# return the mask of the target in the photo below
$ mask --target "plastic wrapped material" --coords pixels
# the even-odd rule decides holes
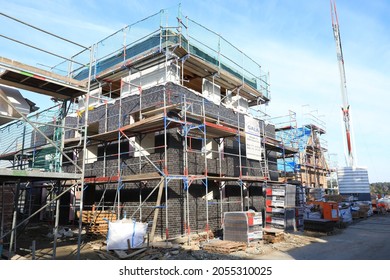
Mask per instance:
[[[312,201],[323,201],[323,199],[325,195],[325,190],[322,188],[310,188],[309,191],[309,200]]]
[[[348,208],[340,208],[339,210],[341,221],[345,223],[351,223],[353,219],[352,220],[352,215],[350,207],[346,207]]]
[[[320,211],[319,213],[319,209],[316,205],[312,204],[307,204],[306,206],[305,204],[304,215],[304,219],[321,219],[322,217],[322,215]]]
[[[389,211],[390,209],[390,199],[388,198],[380,198],[382,199],[378,199],[378,206],[382,207],[384,210]]]
[[[148,225],[147,223],[141,223],[129,220],[124,219],[122,220],[113,222],[109,222],[109,227],[107,239],[107,250],[124,250],[128,249],[128,239],[131,248],[136,248],[143,244],[144,240],[144,236],[146,233]]]
[[[261,213],[252,211],[248,211],[246,212],[227,212],[224,214],[224,218],[223,239],[226,240],[240,242],[249,242],[258,239],[262,239],[262,217]]]
[[[306,212],[304,218],[305,219],[321,219],[322,217],[322,216],[321,212]]]
[[[373,210],[371,201],[359,201],[354,204],[357,206],[358,206],[360,211],[365,212],[366,217],[372,216],[373,214]]]

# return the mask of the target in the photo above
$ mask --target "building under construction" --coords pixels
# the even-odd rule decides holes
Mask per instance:
[[[225,212],[252,210],[268,212],[265,191],[269,186],[280,186],[282,181],[277,159],[285,161],[297,155],[299,148],[278,135],[274,124],[265,121],[265,115],[257,109],[270,101],[268,76],[258,64],[219,35],[179,13],[172,22],[161,24],[162,19],[167,20],[167,10],[162,11],[132,25],[127,26],[88,48],[55,36],[65,44],[75,44],[82,49],[69,59],[8,37],[9,42],[42,51],[42,57],[54,55],[59,61],[50,71],[23,63],[12,58],[0,57],[0,84],[51,96],[56,103],[52,108],[32,112],[33,103],[24,112],[5,94],[0,95],[7,111],[0,117],[3,124],[0,128],[1,236],[7,248],[14,249],[17,233],[31,221],[54,221],[54,233],[60,224],[70,224],[78,221],[81,230],[85,213],[105,212],[110,219],[132,218],[150,224],[150,234],[165,239],[194,232],[215,231],[222,227]],[[7,19],[23,26],[23,22],[2,14]],[[99,233],[103,229],[90,227],[90,231]],[[138,27],[151,33],[134,32]],[[312,126],[303,128],[315,133]],[[35,28],[29,25],[24,28]]]
[[[288,115],[274,118],[276,130],[276,137],[286,145],[297,149],[298,153],[282,158],[278,158],[278,169],[280,170],[282,179],[288,178],[299,181],[308,188],[327,188],[327,181],[332,170],[328,165],[326,153],[327,153],[327,143],[323,136],[326,132],[325,126],[325,122],[311,112],[305,114],[306,124],[298,127],[295,112],[290,111]]]

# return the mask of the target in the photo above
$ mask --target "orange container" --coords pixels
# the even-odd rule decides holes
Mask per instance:
[[[323,204],[322,206],[324,219],[334,221],[338,221],[339,219],[339,210],[338,203],[334,202],[323,202]]]
[[[334,221],[338,221],[339,219],[339,210],[338,203],[336,202],[327,202],[312,201],[306,203],[309,204],[319,205],[322,213],[323,218],[327,220]]]

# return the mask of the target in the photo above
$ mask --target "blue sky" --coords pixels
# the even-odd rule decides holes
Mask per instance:
[[[298,0],[225,1],[218,0],[210,1],[198,1],[181,1],[183,14],[220,34],[226,39],[245,52],[270,73],[271,89],[271,101],[265,111],[273,116],[286,115],[289,109],[295,111],[300,119],[304,111],[316,111],[326,123],[329,153],[337,153],[339,166],[345,165],[339,81],[339,76],[334,39],[332,33],[329,0],[306,1]],[[337,5],[345,65],[358,165],[368,167],[371,182],[390,181],[387,163],[389,154],[387,144],[390,134],[387,123],[390,118],[389,102],[390,75],[390,19],[390,2],[385,0],[368,1],[360,0],[338,0]],[[76,1],[72,0],[62,1],[8,1],[0,0],[1,11],[5,13],[87,46],[96,42],[126,25],[148,16],[164,8],[177,6],[180,1]],[[11,35],[63,55],[69,56],[81,49],[55,42],[39,33],[31,31],[27,32],[18,29],[0,16],[0,34]],[[28,52],[13,45],[0,37],[0,55],[36,65],[35,52]],[[27,94],[42,107],[51,105],[50,101]],[[39,63],[51,65],[51,61],[43,59]]]

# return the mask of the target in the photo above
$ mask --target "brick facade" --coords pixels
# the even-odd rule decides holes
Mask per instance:
[[[184,99],[193,100],[195,104],[201,104],[203,98],[189,89],[168,82],[165,86],[158,86],[143,91],[141,96],[143,109],[157,107],[161,107],[163,103],[164,89],[167,100],[171,104],[179,103]],[[168,212],[169,236],[175,236],[184,233],[185,194],[182,180],[170,180],[168,187]],[[98,144],[98,161],[86,164],[85,177],[93,177],[114,176],[118,175],[118,141],[113,141]],[[236,177],[240,176],[238,152],[239,144],[236,138],[234,136],[224,138],[224,153],[221,163],[218,156],[207,160],[207,173],[218,177],[220,171],[226,177]],[[189,189],[190,226],[192,231],[204,231],[206,227],[206,203],[204,197],[206,193],[205,187],[200,181],[195,181]],[[183,138],[179,127],[167,128],[167,167],[169,175],[183,175]],[[128,218],[140,204],[140,193],[143,201],[159,181],[148,181],[146,186],[140,183],[125,183],[121,190],[122,216],[125,212]],[[119,100],[114,104],[102,105],[89,112],[89,120],[90,124],[98,122],[98,134],[118,129]],[[141,158],[132,156],[132,152],[126,139],[121,142],[121,154],[120,163],[123,176],[144,173],[157,172],[156,168],[141,156],[142,163],[138,164]],[[221,227],[221,211],[220,182],[208,181],[208,191],[213,193],[212,199],[208,201],[209,219],[209,226],[213,231]],[[218,117],[222,121],[243,128],[244,124],[244,115],[233,110],[207,101],[205,105],[206,114],[214,118]],[[85,205],[99,204],[105,186],[107,188],[104,199],[106,206],[113,205],[118,184],[114,183],[103,186],[91,185],[85,195]],[[226,182],[222,211],[241,211],[241,194],[238,182]],[[192,175],[205,175],[205,160],[201,150],[201,144],[193,140],[188,156],[188,172]],[[246,208],[250,206],[259,211],[263,209],[264,202],[261,183],[251,184],[247,183],[244,189],[245,203]],[[121,102],[122,125],[129,124],[130,115],[138,114],[140,95],[123,98]],[[241,143],[242,163],[242,171],[244,176],[263,176],[259,162],[245,158],[245,144]],[[157,190],[142,207],[142,221],[149,221],[153,220],[153,213],[157,195]],[[151,153],[148,157],[160,170],[164,170],[164,149],[160,148]],[[158,235],[165,236],[165,192],[162,197],[162,208],[160,209],[157,229]],[[161,146],[165,144],[162,130],[155,132],[151,132],[155,138],[155,146]],[[275,131],[273,126],[267,124],[265,133],[269,136],[274,137]],[[271,163],[269,167],[271,178],[277,176],[276,165]],[[193,105],[191,109],[194,114],[202,114],[201,106]],[[63,169],[69,172],[75,169],[64,164]],[[67,121],[68,125],[77,125],[73,120]],[[133,217],[140,220],[140,215],[138,211]],[[67,134],[67,138],[75,136]],[[79,123],[84,123],[82,117]],[[272,153],[267,154],[272,157]]]

